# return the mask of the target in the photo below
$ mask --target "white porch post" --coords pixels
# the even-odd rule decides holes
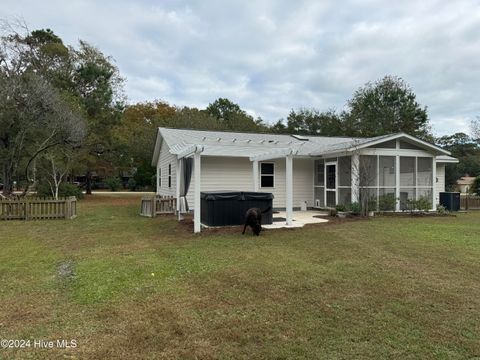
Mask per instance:
[[[396,154],[395,173],[395,194],[396,202],[395,211],[399,212],[400,210],[400,156]]]
[[[180,207],[180,193],[181,179],[182,173],[181,175],[182,168],[182,164],[183,160],[178,158],[177,157],[176,168],[176,209],[179,222],[181,220]]]
[[[200,218],[201,210],[200,206],[201,172],[201,156],[199,152],[194,152],[194,183],[195,181],[194,188],[194,232],[198,234],[201,230]]]
[[[252,162],[253,183],[253,190],[254,192],[258,192],[259,188],[259,162],[256,160]]]
[[[286,225],[292,225],[293,219],[293,155],[287,155],[286,158]]]
[[[357,153],[353,153],[351,159],[351,202],[354,203],[359,203],[359,199],[360,167],[359,154]]]
[[[432,165],[432,210],[435,211],[436,211],[437,207],[436,206],[436,176],[437,178],[436,171],[436,157],[435,155],[432,159],[433,164]]]

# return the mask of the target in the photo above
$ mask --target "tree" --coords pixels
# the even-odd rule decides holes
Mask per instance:
[[[62,183],[66,178],[67,175],[71,168],[73,156],[71,149],[65,146],[55,149],[57,151],[47,151],[42,155],[37,163],[37,169],[40,177],[40,181],[44,181],[47,183],[53,198],[58,200],[59,194],[59,190]]]
[[[477,117],[473,120],[472,120],[470,125],[473,139],[480,143],[480,117]]]
[[[292,109],[287,119],[287,130],[291,133],[322,136],[339,136],[344,134],[344,131],[341,117],[337,114],[335,110],[330,110],[323,112],[316,109],[311,109],[303,108],[296,111]]]
[[[447,188],[453,188],[459,178],[468,174],[472,176],[477,176],[480,172],[480,147],[478,142],[468,135],[464,133],[454,133],[456,134],[441,137],[436,139],[436,144],[451,152],[453,156],[459,159],[459,164],[447,164],[445,174],[445,183]]]
[[[0,161],[4,186],[3,192],[8,195],[12,192],[13,178],[18,175],[21,166],[24,179],[28,181],[23,194],[27,191],[30,179],[29,174],[30,167],[37,157],[46,151],[62,144],[79,144],[83,138],[84,132],[84,123],[82,118],[66,97],[53,86],[38,65],[41,51],[35,43],[26,41],[28,36],[17,32],[14,27],[8,24],[4,24],[9,33],[3,34],[0,39]],[[20,30],[26,30],[19,24]]]
[[[474,194],[480,194],[480,175],[474,179],[474,180],[472,185],[470,189],[470,192]]]
[[[263,122],[261,118],[255,119],[242,110],[239,105],[225,98],[220,98],[209,104],[205,110],[207,114],[217,119],[225,130],[254,132],[264,132],[268,130],[268,128]]]
[[[110,57],[104,55],[101,51],[85,42],[80,40],[79,49],[72,49],[72,63],[73,69],[70,81],[72,87],[70,91],[80,104],[86,115],[87,128],[86,137],[80,153],[80,159],[86,169],[86,193],[91,195],[92,179],[92,172],[99,163],[106,164],[114,164],[116,160],[116,152],[117,148],[114,141],[114,128],[119,125],[124,106],[123,85],[124,80]]]
[[[348,135],[370,137],[400,132],[404,132],[423,139],[431,140],[429,121],[426,107],[422,107],[417,103],[415,93],[401,78],[392,76],[385,76],[384,78],[373,83],[368,83],[355,92],[352,99],[348,101],[347,105],[348,109],[344,116],[345,130]]]

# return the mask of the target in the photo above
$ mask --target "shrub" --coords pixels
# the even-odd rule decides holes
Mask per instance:
[[[382,211],[391,211],[395,210],[396,200],[395,196],[392,194],[386,194],[379,197],[379,210]]]
[[[137,187],[137,186],[136,182],[134,178],[130,178],[128,181],[128,182],[127,186],[130,191],[135,191]]]
[[[445,215],[443,214],[448,214],[448,211],[446,207],[440,204],[437,204],[437,213],[440,214]]]
[[[110,190],[114,192],[119,190],[121,185],[121,182],[119,178],[117,177],[110,177],[106,179],[105,182]]]
[[[480,176],[477,176],[474,180],[472,185],[470,189],[470,192],[474,194],[480,194]]]
[[[77,186],[73,184],[62,182],[59,187],[59,198],[74,196],[78,199],[82,199],[84,195],[81,189]],[[37,196],[42,197],[53,197],[49,184],[46,182],[40,182],[37,186],[36,191],[37,189]]]
[[[335,207],[335,208],[337,211],[338,212],[345,212],[346,210],[346,209],[345,205],[342,205],[340,204]]]
[[[350,210],[352,214],[357,215],[359,215],[361,212],[361,205],[357,202],[353,202],[350,206]]]

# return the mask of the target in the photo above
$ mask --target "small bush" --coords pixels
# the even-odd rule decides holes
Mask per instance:
[[[59,188],[59,196],[61,197],[65,197],[74,196],[78,199],[82,199],[84,195],[81,189],[81,188],[76,185],[69,183],[62,183]]]
[[[354,203],[350,204],[350,209],[351,213],[355,215],[359,215],[361,212],[361,205],[357,202],[352,202]]]
[[[440,204],[437,204],[437,213],[443,215],[448,214],[448,211],[446,207]]]
[[[106,179],[105,182],[109,189],[113,192],[117,191],[120,189],[121,183],[120,179],[117,177],[110,177]]]
[[[77,186],[73,184],[69,183],[61,183],[59,187],[59,198],[74,196],[78,199],[82,199],[84,195],[81,189]],[[46,182],[40,182],[36,188],[37,192],[37,196],[42,197],[53,197],[49,184]]]
[[[396,200],[395,196],[392,194],[386,194],[379,197],[379,210],[382,211],[391,211],[395,210]]]
[[[135,191],[137,187],[137,186],[136,182],[134,178],[130,178],[128,181],[128,182],[127,186],[130,191]]]
[[[344,212],[346,211],[346,207],[347,206],[343,205],[340,204],[335,207],[335,208],[337,211],[338,212]]]

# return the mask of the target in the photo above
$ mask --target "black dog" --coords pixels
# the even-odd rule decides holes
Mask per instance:
[[[258,236],[259,235],[262,228],[261,226],[262,214],[266,213],[270,211],[271,207],[268,207],[266,210],[262,211],[258,208],[251,208],[246,212],[245,223],[244,228],[242,234],[245,234],[246,227],[249,226],[251,227],[254,234]]]

